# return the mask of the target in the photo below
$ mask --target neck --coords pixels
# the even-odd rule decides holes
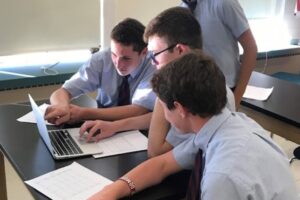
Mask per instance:
[[[192,115],[194,116],[191,116],[190,122],[190,126],[193,133],[198,133],[203,126],[208,122],[211,117],[209,117],[203,118],[198,116]]]

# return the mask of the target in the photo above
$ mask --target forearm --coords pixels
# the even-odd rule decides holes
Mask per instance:
[[[173,158],[171,154],[173,153],[169,152],[168,153],[161,156],[150,159],[144,162],[129,172],[124,176],[126,176],[133,182],[135,186],[136,192],[138,192],[153,185],[155,185],[159,183],[165,178],[171,174],[175,173],[181,170],[180,168]],[[119,180],[114,183],[113,184],[118,187],[120,195],[118,195],[119,197],[122,195],[128,196],[130,193],[130,191],[127,184],[122,181]]]
[[[153,157],[169,151],[173,147],[166,141],[166,137],[168,132],[170,128],[170,125],[164,116],[163,110],[159,102],[157,100],[156,102],[150,125],[148,137],[148,153],[149,157]]]
[[[150,122],[152,114],[152,112],[146,114],[134,117],[127,118],[119,120],[113,122],[116,128],[115,132],[125,131],[130,130],[144,130],[149,129]]]
[[[69,92],[63,88],[60,88],[58,89],[52,93],[50,97],[50,101],[52,105],[56,105],[60,104],[61,105],[65,105],[69,104],[70,100],[71,100],[71,96]]]
[[[242,34],[242,35],[239,39],[244,51],[242,58],[241,66],[239,76],[234,93],[236,106],[238,107],[239,105],[248,83],[252,72],[256,65],[256,62],[257,48],[255,40],[251,32],[251,30],[249,30]]]
[[[87,120],[96,120],[98,119],[107,121],[111,121],[123,119],[127,118],[141,115],[145,114],[149,112],[150,111],[145,108],[140,106],[134,105],[126,105],[128,106],[123,106],[107,108],[101,108],[97,109],[93,108],[82,108],[82,119]]]
[[[234,95],[236,107],[238,109],[239,106],[243,95],[244,93],[250,78],[252,72],[254,67],[250,66],[247,66],[247,64],[245,64],[241,66],[241,69],[238,82],[237,83],[234,91]]]

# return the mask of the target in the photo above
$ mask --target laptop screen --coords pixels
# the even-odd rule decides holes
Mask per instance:
[[[41,112],[35,101],[33,99],[30,94],[28,94],[30,102],[32,108],[33,114],[36,120],[40,136],[41,136],[48,147],[48,148],[52,150],[53,148],[51,144],[50,138],[49,137],[48,132],[44,118],[44,117]]]

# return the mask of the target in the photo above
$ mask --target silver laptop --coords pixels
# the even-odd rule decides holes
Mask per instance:
[[[44,117],[41,111],[29,93],[29,98],[32,109],[34,115],[36,120],[39,133],[44,142],[52,155],[54,159],[65,159],[79,157],[89,155],[98,154],[102,153],[101,148],[95,143],[87,143],[79,139],[79,128],[61,129],[52,130],[48,130],[45,122]]]

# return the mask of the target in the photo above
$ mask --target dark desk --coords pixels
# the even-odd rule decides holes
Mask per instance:
[[[241,111],[247,113],[251,117],[261,124],[263,127],[272,132],[297,143],[300,143],[300,89],[300,85],[294,84],[287,81],[276,78],[271,76],[256,72],[253,72],[250,79],[249,84],[250,85],[262,87],[274,87],[273,91],[270,97],[265,101],[260,101],[247,99],[243,99],[241,103],[242,106]]]
[[[98,159],[91,157],[80,158],[63,161],[54,161],[45,145],[38,135],[36,125],[34,124],[17,122],[16,119],[30,111],[30,107],[26,105],[2,105],[0,108],[0,144],[1,151],[10,162],[23,181],[31,179],[54,170],[68,165],[75,161],[84,166],[112,180],[115,180],[148,158],[146,151],[126,154]],[[178,199],[184,197],[187,185],[189,174],[189,172],[185,171],[168,178],[159,185],[152,187],[137,194],[131,199],[142,199],[146,200],[163,199]],[[46,197],[29,186],[28,188],[35,199],[48,199]],[[3,155],[0,156],[0,171],[3,165]],[[5,190],[5,185],[3,186],[3,180],[0,181]],[[1,162],[1,157],[2,156],[2,165]],[[4,193],[0,191],[1,195]]]

